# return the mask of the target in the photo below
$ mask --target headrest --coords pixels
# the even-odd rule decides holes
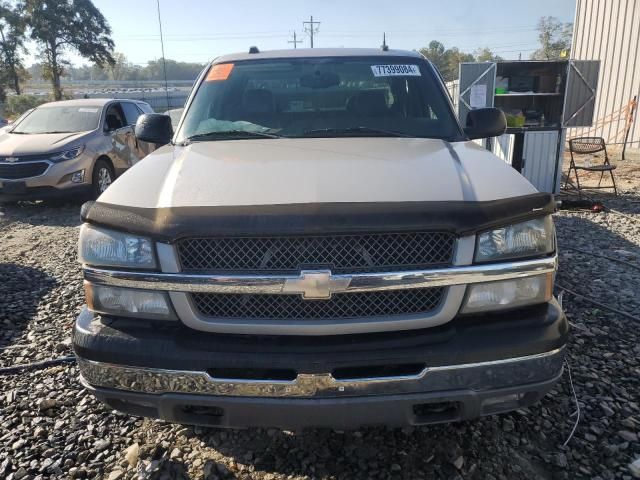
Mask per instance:
[[[117,129],[122,127],[122,123],[119,118],[116,114],[111,113],[106,115],[106,124],[108,129],[112,130]]]
[[[264,89],[251,89],[244,92],[242,100],[243,109],[247,112],[252,113],[270,113],[275,111],[275,104],[273,95],[271,91]]]
[[[354,98],[352,106],[356,114],[363,116],[377,116],[386,114],[388,110],[385,93],[381,91],[368,90],[360,92]]]

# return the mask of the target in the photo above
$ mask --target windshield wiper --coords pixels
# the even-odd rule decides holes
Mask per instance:
[[[221,139],[234,138],[238,139],[255,138],[282,138],[282,136],[276,134],[263,132],[238,130],[229,130],[225,131],[215,131],[197,134],[187,137],[182,143],[182,145],[186,145],[194,141],[213,139]]]
[[[356,127],[315,129],[306,131],[302,133],[302,136],[318,136],[341,135],[364,134],[362,135],[370,134],[374,134],[377,136],[400,137],[413,137],[415,136],[399,132],[362,126]]]
[[[77,132],[69,131],[48,131],[44,132],[39,132],[39,134],[56,134],[71,133],[75,133]]]

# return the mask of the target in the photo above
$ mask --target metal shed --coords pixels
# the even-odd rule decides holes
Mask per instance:
[[[564,142],[567,128],[591,126],[596,98],[599,62],[588,60],[566,60],[561,61],[516,61],[473,63],[461,63],[458,92],[458,115],[464,125],[468,111],[475,108],[494,107],[502,109],[508,117],[509,125],[505,135],[482,142],[485,146],[519,171],[540,191],[559,192]]]

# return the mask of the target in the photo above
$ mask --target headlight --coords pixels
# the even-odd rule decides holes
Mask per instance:
[[[479,262],[509,259],[553,253],[555,247],[554,228],[551,216],[547,216],[528,221],[503,227],[485,232],[478,235],[475,260]]]
[[[129,316],[137,318],[172,320],[176,319],[171,307],[166,293],[162,292],[95,285],[85,282],[85,290],[88,308],[97,313],[120,316]]]
[[[461,313],[474,313],[501,310],[548,302],[552,297],[553,275],[550,273],[546,274],[508,280],[474,284],[469,286],[467,298]]]
[[[70,160],[75,158],[82,154],[86,146],[82,145],[73,149],[53,154],[47,158],[51,161],[55,163],[67,160]]]
[[[99,266],[124,267],[133,268],[152,269],[157,267],[152,240],[147,238],[116,231],[96,228],[85,223],[80,230],[78,259],[84,264]]]

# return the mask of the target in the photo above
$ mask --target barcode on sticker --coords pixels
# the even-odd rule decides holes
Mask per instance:
[[[373,73],[375,77],[398,76],[421,76],[420,70],[417,65],[402,65],[395,64],[391,65],[372,65],[371,68]]]

